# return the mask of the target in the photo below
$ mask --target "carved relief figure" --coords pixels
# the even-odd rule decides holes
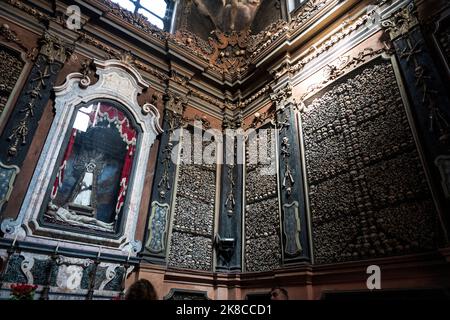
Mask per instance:
[[[193,0],[195,4],[201,13],[210,18],[216,27],[218,29],[224,32],[229,32],[236,31],[238,32],[247,30],[250,27],[262,0],[226,0],[216,1],[214,5],[210,5],[211,1],[199,0]]]
[[[54,211],[53,215],[57,221],[59,221],[70,224],[70,225],[79,226],[91,227],[93,229],[105,231],[112,231],[114,227],[114,222],[108,223],[102,221],[95,218],[86,216],[72,212],[62,207],[59,207],[51,203],[49,205],[49,209]]]

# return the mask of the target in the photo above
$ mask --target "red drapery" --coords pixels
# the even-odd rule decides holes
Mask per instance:
[[[133,161],[135,149],[135,146],[130,146],[125,158],[124,164],[122,170],[120,182],[120,188],[116,205],[116,214],[115,219],[117,219],[120,212],[123,206],[125,200],[129,182]]]
[[[58,191],[59,187],[61,187],[64,177],[64,173],[67,163],[67,161],[70,156],[72,152],[75,139],[77,131],[76,129],[72,129],[72,130],[68,145],[64,154],[63,158],[62,163],[58,169],[58,172],[52,189],[51,196],[51,200],[55,199],[56,196]]]
[[[128,145],[136,145],[136,132],[129,120],[123,112],[112,106],[108,104],[104,103],[99,103],[98,107],[93,110],[90,114],[91,124],[95,125],[99,120],[107,120],[110,124],[114,124],[118,130],[121,136],[123,141]]]
[[[124,204],[126,197],[133,162],[136,146],[135,148],[136,140],[136,130],[132,127],[128,118],[119,110],[107,104],[100,103],[97,115],[98,118],[106,120],[110,123],[114,123],[124,142],[127,143],[128,149],[124,161],[120,179],[120,186],[115,209],[116,214],[114,219],[117,220],[119,214]],[[96,121],[94,118],[92,121]]]

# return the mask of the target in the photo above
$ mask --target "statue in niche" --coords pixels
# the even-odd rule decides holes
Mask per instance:
[[[96,155],[92,152],[86,152],[74,163],[74,168],[80,172],[79,178],[67,204],[59,207],[52,203],[49,204],[49,209],[52,213],[54,218],[62,222],[77,226],[83,226],[90,225],[93,229],[97,229],[103,231],[113,231],[115,222],[109,223],[104,222],[96,218],[97,192],[97,183],[98,177],[104,166],[102,159],[102,155]]]
[[[232,32],[234,31],[239,32],[248,30],[254,19],[261,2],[261,0],[227,0],[215,1],[214,9],[210,0],[193,0],[195,4],[201,13],[206,16],[209,17],[214,24],[216,28],[223,32]]]
[[[68,209],[82,215],[95,216],[96,208],[96,182],[98,179],[99,172],[101,172],[104,165],[101,159],[102,155],[94,156],[88,153],[78,160],[74,167],[82,172],[77,182],[71,197],[71,201],[67,205]]]
[[[121,220],[120,214],[125,202],[135,152],[135,145],[137,133],[127,116],[120,110],[106,102],[101,102],[81,107],[76,114],[72,130],[70,135],[60,163],[56,170],[56,175],[50,193],[50,200],[44,215],[45,221],[62,225],[69,225],[97,231],[114,232],[117,225]]]

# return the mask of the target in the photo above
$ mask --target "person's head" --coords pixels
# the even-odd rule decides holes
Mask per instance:
[[[157,300],[156,293],[153,286],[148,280],[144,279],[140,279],[131,285],[127,291],[127,293],[125,297],[126,300]]]
[[[273,287],[270,294],[271,296],[271,300],[288,300],[288,293],[286,289],[279,287]]]

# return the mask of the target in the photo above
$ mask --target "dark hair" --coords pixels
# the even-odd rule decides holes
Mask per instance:
[[[156,293],[152,284],[148,280],[144,279],[140,279],[131,285],[127,291],[126,295],[125,300],[157,300]]]
[[[287,290],[281,287],[277,286],[278,287],[273,287],[271,290],[271,296],[272,294],[275,290],[279,290],[285,297],[286,299],[290,299],[289,298]]]

